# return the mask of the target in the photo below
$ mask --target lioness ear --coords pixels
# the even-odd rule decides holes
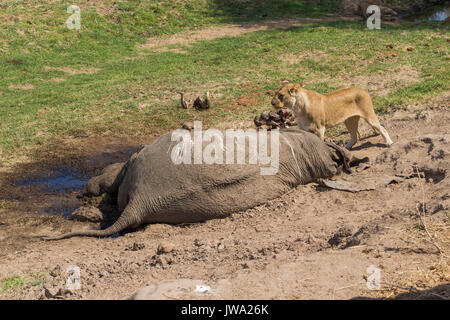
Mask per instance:
[[[289,93],[291,96],[295,96],[298,92],[298,89],[296,85],[295,87],[293,87],[289,89]]]
[[[275,92],[272,90],[268,90],[266,93],[266,95],[271,96],[271,97],[275,95]]]
[[[290,81],[284,80],[282,81],[281,82],[281,86],[283,86],[290,83],[288,82]]]

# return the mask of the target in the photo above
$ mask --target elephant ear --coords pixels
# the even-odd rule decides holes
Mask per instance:
[[[331,142],[326,141],[325,143],[333,152],[332,157],[335,162],[340,166],[342,165],[343,171],[349,174],[352,173],[350,167],[352,156],[352,154],[347,150]]]

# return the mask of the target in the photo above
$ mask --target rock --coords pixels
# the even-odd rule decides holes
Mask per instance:
[[[73,294],[71,290],[63,288],[60,288],[56,294],[55,293],[54,298],[59,299],[61,299],[68,295],[72,295]]]
[[[427,110],[428,111],[422,111],[424,112],[417,113],[415,118],[418,120],[423,120],[427,122],[431,122],[432,118],[432,116],[431,112]]]
[[[187,122],[183,124],[182,129],[185,129],[190,131],[194,129],[194,124],[191,122]]]
[[[194,245],[198,247],[200,247],[204,245],[199,239],[195,239],[194,241]]]
[[[74,220],[84,222],[95,222],[95,223],[103,221],[103,215],[99,209],[95,207],[87,206],[83,206],[74,211],[68,218],[68,220]]]
[[[169,242],[164,242],[166,243],[160,243],[158,246],[157,250],[157,254],[166,254],[171,252],[175,249],[175,245],[174,244]]]
[[[378,233],[380,228],[377,223],[370,223],[360,227],[354,234],[351,228],[346,226],[340,228],[327,242],[333,247],[337,247],[341,249],[345,249],[350,247],[359,245],[364,242],[371,237],[372,234]]]
[[[345,226],[340,228],[339,228],[337,232],[328,240],[328,243],[332,246],[338,246],[346,242],[347,238],[348,238],[352,235],[352,231],[349,227]]]
[[[160,266],[164,269],[169,265],[173,264],[174,261],[172,257],[170,256],[153,255],[150,259],[150,266],[154,267],[159,266]]]
[[[44,287],[44,291],[43,298],[52,299],[62,299],[66,297],[67,295],[71,295],[74,293],[70,290],[65,288],[61,288],[56,291],[56,289],[54,288],[50,289],[46,287]]]
[[[44,288],[44,294],[45,298],[49,299],[53,298],[56,294],[57,293],[53,290],[46,288]]]
[[[145,244],[141,243],[136,243],[135,241],[132,245],[128,245],[125,249],[125,250],[130,251],[137,251],[141,250],[145,248]]]
[[[305,243],[309,244],[313,244],[317,242],[317,240],[315,236],[311,233],[309,233],[305,241]]]
[[[385,52],[385,58],[393,58],[398,57],[398,54],[394,52],[386,51]]]
[[[57,277],[61,275],[62,271],[62,269],[60,265],[57,265],[57,266],[53,268],[50,272],[50,275],[53,277]]]
[[[174,261],[172,257],[170,256],[165,256],[163,259],[163,264],[168,265],[170,265],[174,263]]]

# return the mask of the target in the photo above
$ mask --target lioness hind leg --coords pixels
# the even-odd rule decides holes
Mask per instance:
[[[380,125],[379,121],[375,114],[374,112],[373,115],[369,117],[364,118],[367,122],[373,129],[377,134],[381,134],[384,140],[387,145],[392,145],[393,143],[388,133],[384,127]]]
[[[346,144],[346,148],[350,150],[352,147],[358,140],[359,133],[358,130],[359,121],[360,117],[358,116],[354,116],[345,120],[345,124],[350,134],[350,141]]]

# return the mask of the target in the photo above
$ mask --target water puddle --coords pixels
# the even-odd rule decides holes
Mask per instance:
[[[418,23],[420,22],[427,21],[444,21],[447,17],[448,19],[450,11],[450,7],[449,5],[445,5],[443,6],[434,6],[415,14],[406,17],[403,19],[410,21]]]
[[[45,213],[51,215],[59,215],[66,219],[77,209],[81,206],[79,205],[67,205],[69,206],[59,205],[61,206],[56,206],[48,207],[43,210],[44,212]]]
[[[121,233],[117,233],[115,234],[114,234],[108,237],[109,238],[115,239],[123,235]]]
[[[44,173],[36,174],[27,179],[15,183],[19,186],[42,186],[43,192],[52,193],[59,193],[74,192],[79,191],[82,189],[89,179],[89,177],[78,171],[70,167],[64,166],[60,167],[56,167],[52,168],[48,173]]]

